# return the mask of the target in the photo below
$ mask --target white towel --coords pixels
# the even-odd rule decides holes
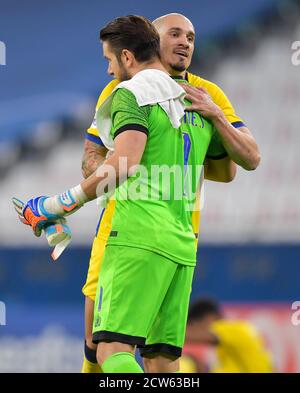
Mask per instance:
[[[173,127],[178,128],[184,115],[184,110],[185,106],[184,101],[185,92],[183,88],[167,74],[162,71],[154,69],[147,69],[137,73],[132,79],[122,82],[116,86],[111,94],[102,104],[99,108],[96,115],[97,126],[98,130],[101,130],[101,139],[105,146],[110,150],[114,150],[114,144],[110,132],[112,124],[111,121],[111,106],[113,97],[118,88],[125,88],[133,93],[139,106],[152,105],[159,104],[168,116]]]

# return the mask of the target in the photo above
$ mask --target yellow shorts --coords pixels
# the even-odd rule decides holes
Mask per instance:
[[[115,207],[115,200],[111,200],[101,215],[100,220],[99,226],[92,246],[91,254],[86,282],[82,289],[83,294],[88,297],[95,301],[97,286],[102,262],[107,240],[110,234],[112,225],[112,219]]]

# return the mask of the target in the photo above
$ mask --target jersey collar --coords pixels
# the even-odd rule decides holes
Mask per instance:
[[[188,83],[188,73],[186,70],[185,77],[179,76],[171,76],[172,79],[177,80],[186,80]]]

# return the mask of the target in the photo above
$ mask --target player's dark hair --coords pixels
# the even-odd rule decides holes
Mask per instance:
[[[107,24],[100,32],[100,40],[108,42],[112,50],[116,55],[118,59],[120,59],[122,50],[126,49],[132,52],[138,62],[147,62],[157,57],[160,58],[160,38],[158,33],[150,21],[143,16],[129,15],[128,16],[116,18]]]
[[[189,309],[188,317],[188,321],[199,320],[207,316],[212,314],[216,316],[221,317],[222,316],[222,312],[220,307],[218,303],[213,299],[207,298],[201,298],[192,303]]]

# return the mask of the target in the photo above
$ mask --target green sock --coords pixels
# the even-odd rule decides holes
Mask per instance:
[[[134,355],[128,352],[120,352],[112,355],[107,358],[102,365],[102,371],[105,373],[143,373],[142,369],[136,361]]]

